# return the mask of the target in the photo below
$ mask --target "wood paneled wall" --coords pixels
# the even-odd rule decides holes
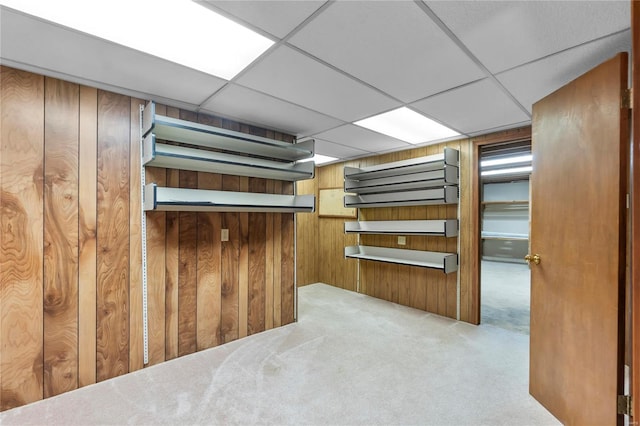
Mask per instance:
[[[358,275],[357,259],[344,259],[343,247],[357,244],[357,235],[344,233],[344,219],[309,217],[304,221],[298,220],[298,235],[317,235],[315,244],[298,242],[298,258],[316,258],[316,264],[323,267],[302,269],[307,266],[298,262],[298,285],[321,282],[453,318],[458,317],[458,296],[460,300],[459,318],[464,321],[473,322],[470,311],[472,305],[471,278],[473,259],[469,256],[473,240],[470,229],[472,211],[470,199],[471,159],[471,140],[464,139],[456,141],[352,161],[347,164],[342,163],[317,168],[314,190],[343,187],[343,166],[363,167],[439,153],[447,146],[460,150],[460,232],[458,238],[407,236],[405,246],[397,245],[397,236],[360,235],[360,244],[367,245],[435,251],[456,252],[460,237],[460,284],[458,293],[457,274],[446,274],[436,270],[368,261],[361,261]],[[428,206],[360,209],[360,220],[407,220],[456,218],[458,214],[458,205]],[[309,191],[313,183],[298,183],[298,191]]]
[[[138,122],[140,100],[2,66],[0,70],[1,107],[0,128],[0,408],[4,410],[143,368],[142,314],[140,152]],[[151,365],[294,321],[294,214],[151,212],[147,214],[149,354]],[[293,194],[293,184],[269,180],[186,171],[147,168],[147,181],[166,186]],[[293,137],[222,119],[158,105],[158,113],[291,142]],[[220,242],[220,231],[229,228],[229,242]]]

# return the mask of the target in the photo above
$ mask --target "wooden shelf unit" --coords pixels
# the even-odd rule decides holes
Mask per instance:
[[[447,219],[445,220],[426,220],[382,221],[362,221],[344,222],[344,229],[345,233],[369,234],[388,235],[417,235],[434,236],[453,237],[458,236],[458,223],[457,219]]]
[[[455,253],[446,253],[404,249],[367,246],[360,245],[344,247],[345,257],[366,260],[376,261],[442,270],[446,274],[458,271],[458,255]]]

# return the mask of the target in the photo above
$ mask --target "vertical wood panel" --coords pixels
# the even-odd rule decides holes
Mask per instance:
[[[165,355],[167,360],[178,357],[178,286],[179,264],[179,221],[177,212],[166,212],[166,231],[165,256],[166,266],[165,287],[166,291],[165,324],[166,328],[165,333],[166,342]],[[167,169],[167,187],[179,187],[179,170]],[[166,116],[173,118],[179,118],[179,110],[175,108],[166,107]]]
[[[129,370],[134,371],[144,367],[142,295],[142,249],[141,216],[142,207],[141,192],[141,154],[139,117],[140,119],[140,105],[144,105],[144,100],[131,98],[130,103],[130,177],[129,182],[130,204],[130,252],[129,256],[130,264],[130,298],[129,365]]]
[[[43,395],[43,308],[42,303],[43,281],[43,217],[44,81],[43,77],[1,66],[0,71],[1,106],[0,147],[1,158],[0,205],[1,236],[0,249],[0,287],[1,341],[2,345],[0,367],[2,378],[0,393],[1,409],[8,409],[41,399]]]
[[[265,228],[265,329],[272,329],[274,326],[273,306],[274,298],[274,273],[275,269],[274,248],[274,217],[277,215],[273,213],[267,213],[265,216],[266,221]],[[274,181],[268,180],[266,183],[266,193],[274,193]]]
[[[221,307],[221,244],[220,240],[221,218],[221,213],[198,213],[198,234],[197,283],[197,349],[200,350],[216,346],[222,343],[220,335]],[[219,190],[222,184],[222,176],[218,174],[204,173],[199,172],[198,177],[198,188],[204,189]]]
[[[153,365],[165,361],[165,351],[166,339],[165,332],[166,328],[165,315],[166,293],[165,289],[166,275],[166,270],[165,266],[166,258],[165,246],[166,242],[166,213],[159,211],[146,212],[147,264],[147,295],[148,329],[148,365]],[[155,183],[159,186],[166,186],[166,169],[151,167],[147,167],[145,173],[147,183]]]
[[[273,248],[273,262],[274,266],[273,273],[273,308],[272,312],[273,318],[273,326],[278,327],[282,325],[282,271],[281,267],[282,261],[282,225],[281,214],[273,214],[273,237],[274,241]],[[282,182],[277,180],[274,184],[274,189],[275,193],[282,193]]]
[[[222,213],[222,228],[229,230],[229,241],[223,242],[221,247],[222,275],[222,293],[221,334],[223,342],[228,342],[238,338],[239,328],[239,306],[238,293],[239,279],[238,274],[239,262],[240,230],[239,217],[238,213]],[[222,179],[222,186],[223,190],[234,191],[238,191],[240,183],[237,176],[224,175]]]
[[[97,248],[96,244],[97,174],[97,89],[81,86],[80,91],[79,120],[80,124],[79,163],[79,261],[79,312],[78,319],[79,329],[78,352],[78,379],[80,387],[96,383],[96,264]]]
[[[246,337],[248,333],[248,302],[249,280],[249,212],[238,213],[239,221],[239,249],[238,272],[238,294],[239,338]],[[242,192],[247,192],[249,184],[248,177],[239,177],[240,184],[239,189]]]
[[[129,367],[129,291],[129,174],[130,102],[129,98],[99,90],[98,95],[98,163],[97,244],[98,248],[97,261],[97,380],[100,381],[126,373]]]
[[[78,195],[79,92],[79,86],[56,79],[45,78],[45,152],[44,185],[44,336],[44,397],[54,396],[78,387]]]
[[[281,260],[281,265],[282,269],[281,276],[282,283],[281,288],[281,325],[286,325],[294,321],[294,257],[294,216],[290,213],[283,213],[281,216],[281,247],[282,251]]]
[[[179,212],[179,263],[178,286],[178,356],[182,356],[196,351],[196,328],[197,314],[196,310],[197,284],[197,214],[193,212]],[[180,188],[197,188],[197,172],[180,170],[179,174]]]
[[[248,301],[248,334],[254,334],[265,330],[265,296],[266,274],[266,247],[268,243],[266,239],[266,213],[249,213],[249,278]],[[249,190],[252,192],[266,192],[266,179],[251,178],[249,181]]]

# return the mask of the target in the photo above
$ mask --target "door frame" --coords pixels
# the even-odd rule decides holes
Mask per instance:
[[[640,416],[640,263],[638,259],[640,255],[640,6],[635,1],[631,1],[631,35],[632,39],[631,70],[631,87],[633,87],[632,101],[631,156],[632,156],[630,173],[631,177],[630,187],[631,201],[631,248],[630,267],[631,305],[631,394],[633,398],[632,408],[635,415],[632,419],[633,424],[637,424]]]
[[[471,142],[472,146],[471,151],[471,180],[470,184],[471,194],[471,221],[470,226],[471,236],[471,251],[470,255],[471,271],[471,282],[470,286],[471,294],[471,304],[470,308],[469,322],[476,325],[480,324],[481,316],[481,291],[480,268],[481,244],[482,244],[481,233],[481,203],[480,196],[481,186],[480,169],[479,164],[481,147],[488,145],[512,142],[518,142],[531,139],[532,135],[531,126],[517,128],[472,138]]]

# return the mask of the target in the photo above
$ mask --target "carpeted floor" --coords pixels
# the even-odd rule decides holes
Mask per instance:
[[[492,325],[528,335],[530,327],[530,271],[528,265],[524,264],[509,263],[492,261],[482,261],[481,266],[481,323]]]
[[[43,401],[2,413],[0,419],[2,425],[176,424],[282,424],[351,425],[363,424],[434,425],[555,425],[559,423],[528,394],[528,336],[491,326],[474,326],[321,284],[315,284],[299,289],[299,322],[149,368]]]

